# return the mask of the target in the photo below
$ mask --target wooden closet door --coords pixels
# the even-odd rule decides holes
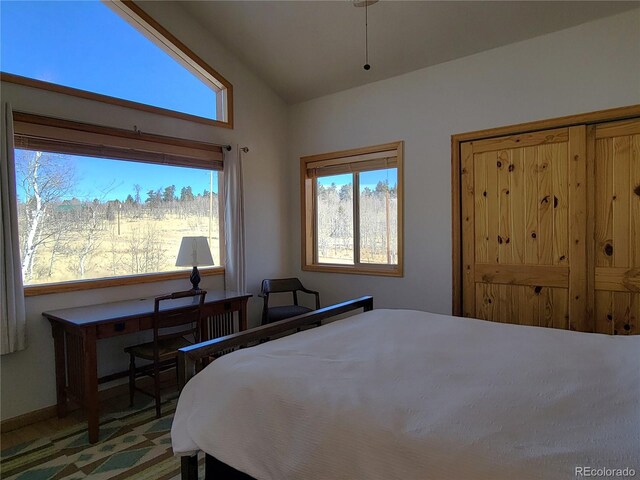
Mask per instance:
[[[501,322],[579,330],[591,330],[587,313],[586,210],[587,206],[586,127],[578,126],[462,143],[461,150],[463,277],[463,315]]]
[[[604,124],[591,128],[596,131],[591,145],[595,144],[595,315],[596,332],[614,334],[640,334],[638,322],[640,318],[640,119],[626,121]]]

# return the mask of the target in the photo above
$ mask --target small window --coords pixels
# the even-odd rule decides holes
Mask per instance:
[[[301,158],[303,228],[302,249],[304,270],[402,276],[402,142]]]
[[[153,275],[181,270],[174,266],[182,236],[203,236],[208,237],[215,265],[222,264],[219,195],[222,165],[221,147],[213,145],[155,136],[131,133],[97,126],[99,133],[86,125],[17,113],[15,117],[15,154],[19,233],[23,279],[27,294],[34,285],[53,284],[52,289],[39,288],[48,294],[63,282],[66,290],[99,286],[98,279],[128,279],[126,284],[153,280]],[[68,288],[73,283],[79,288]]]
[[[231,126],[231,85],[221,76],[132,2],[87,0],[82,1],[2,1],[1,36],[2,80],[134,108],[221,126]]]

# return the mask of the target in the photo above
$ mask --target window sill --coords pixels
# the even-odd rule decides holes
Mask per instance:
[[[403,277],[403,271],[402,266],[398,265],[391,266],[375,265],[365,265],[361,264],[356,266],[352,265],[326,264],[315,264],[311,265],[303,265],[301,270],[306,271],[351,274],[363,275],[380,276]]]
[[[149,283],[178,279],[189,279],[192,270],[126,276],[74,281],[55,283],[32,285],[24,287],[24,296],[27,297],[52,294],[96,289],[101,288]],[[223,267],[212,267],[214,268],[199,269],[201,277],[217,275],[224,275],[225,271]]]

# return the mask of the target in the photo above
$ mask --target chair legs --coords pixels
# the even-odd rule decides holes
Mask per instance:
[[[162,369],[160,363],[155,363],[152,367],[150,364],[148,367],[142,366],[141,368],[143,372],[149,372],[141,375],[147,375],[153,378],[153,394],[155,401],[156,418],[160,418],[161,414],[161,380],[160,372],[165,370],[166,364],[162,364]],[[138,371],[136,370],[135,355],[130,354],[129,373],[129,391],[130,407],[134,407],[134,398],[136,387],[136,378],[140,376]],[[152,391],[148,391],[145,386],[142,392],[150,396]],[[176,379],[178,374],[176,366]]]
[[[132,354],[130,354],[129,375],[129,389],[130,403],[130,407],[133,407],[134,403],[135,385],[135,356]]]
[[[154,373],[153,378],[154,384],[155,404],[156,414],[156,418],[160,418],[161,414],[161,403],[160,380],[160,370],[158,362],[154,362]]]

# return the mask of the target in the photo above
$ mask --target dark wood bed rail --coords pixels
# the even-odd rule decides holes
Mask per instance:
[[[211,359],[224,355],[234,349],[247,346],[252,343],[268,341],[271,337],[289,332],[293,333],[303,327],[315,325],[319,326],[323,320],[361,308],[365,311],[373,310],[373,296],[364,296],[359,298],[326,307],[301,315],[237,333],[220,337],[180,349],[178,355],[178,377],[180,390],[185,385],[187,381]]]

